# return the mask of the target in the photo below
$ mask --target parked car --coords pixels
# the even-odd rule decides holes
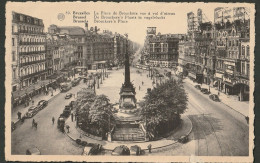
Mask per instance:
[[[141,155],[141,147],[137,146],[139,145],[133,145],[135,146],[131,146],[130,149],[130,155]]]
[[[84,147],[82,155],[98,155],[102,150],[102,145],[98,144],[89,144],[91,143],[87,144],[88,145]]]
[[[69,104],[69,105],[71,108],[72,110],[75,104],[75,101],[71,101]]]
[[[112,67],[110,67],[106,69],[111,70],[112,70]]]
[[[214,101],[219,102],[220,102],[220,100],[218,96],[219,95],[214,94],[210,94],[212,95],[209,95],[209,98]]]
[[[71,112],[71,108],[70,107],[66,107],[66,105],[63,111],[63,116],[67,117],[65,118],[69,117],[69,116]]]
[[[205,88],[201,88],[201,92],[204,94],[210,94],[209,90]]]
[[[57,123],[57,127],[63,132],[64,132],[65,120],[65,119],[62,115],[58,118]]]
[[[128,147],[124,145],[120,145],[122,146],[118,146],[112,151],[112,155],[118,156],[121,155],[130,155],[130,151]]]
[[[201,86],[199,85],[195,85],[194,87],[199,90],[201,90]]]
[[[184,143],[188,142],[189,138],[188,140],[188,136],[181,136],[178,140],[178,142],[183,143]]]
[[[70,99],[72,97],[72,93],[67,93],[65,97],[65,99]]]
[[[74,87],[78,85],[80,82],[81,78],[75,78],[72,82],[72,86]]]
[[[42,108],[41,109],[45,108],[48,104],[48,101],[44,100],[42,100],[38,102],[38,107]]]
[[[39,112],[39,107],[37,106],[31,106],[25,114],[25,118],[30,118],[34,116],[36,113],[37,115],[38,110]]]
[[[26,155],[41,155],[41,154],[38,148],[36,147],[31,148],[26,150]]]
[[[64,108],[64,110],[70,110],[71,112],[72,108],[70,105],[66,105]]]

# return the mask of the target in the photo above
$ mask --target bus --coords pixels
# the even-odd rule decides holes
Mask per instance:
[[[60,84],[61,92],[66,92],[72,88],[72,84],[68,82],[69,83],[62,83]]]

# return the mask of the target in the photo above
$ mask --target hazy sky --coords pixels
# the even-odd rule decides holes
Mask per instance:
[[[85,16],[89,23],[89,27],[94,26],[98,26],[101,31],[106,29],[115,32],[122,33],[120,34],[128,33],[130,39],[136,42],[143,44],[145,38],[146,32],[146,27],[157,27],[157,31],[163,34],[168,33],[180,33],[182,34],[187,32],[187,13],[192,11],[196,14],[198,8],[201,8],[203,13],[207,16],[208,20],[214,22],[214,8],[219,7],[231,4],[215,3],[156,3],[152,2],[132,3],[110,3],[100,2],[96,3],[92,2],[47,2],[40,2],[12,3],[8,2],[7,6],[7,10],[6,14],[11,14],[11,11],[14,11],[25,14],[42,19],[44,23],[46,33],[48,28],[51,24],[55,24],[59,26],[77,26],[84,27],[84,23],[73,23],[73,11],[80,12],[89,12],[90,15]],[[108,12],[131,12],[143,12],[148,13],[149,11],[151,15],[158,12],[158,17],[161,17],[160,13],[162,12],[175,13],[175,15],[169,16],[165,16],[165,19],[143,20],[145,19],[139,20],[138,19],[132,20],[128,20],[128,23],[94,23],[94,12],[102,12],[100,11]],[[65,19],[61,21],[57,19],[59,13],[65,13]],[[66,11],[70,12],[70,15],[66,14]]]

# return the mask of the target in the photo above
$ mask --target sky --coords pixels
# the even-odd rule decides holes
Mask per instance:
[[[209,21],[214,21],[214,8],[219,7],[225,6],[231,4],[217,3],[162,3],[156,2],[128,3],[130,2],[122,3],[124,2],[119,3],[111,2],[113,3],[103,2],[7,2],[7,10],[6,14],[10,16],[12,11],[21,13],[42,19],[45,26],[45,32],[47,32],[48,27],[52,24],[60,26],[79,26],[84,28],[84,23],[73,23],[73,16],[81,16],[83,15],[73,14],[73,12],[85,12],[90,14],[85,16],[87,21],[88,21],[89,27],[93,26],[97,26],[101,30],[108,30],[122,34],[128,33],[129,39],[138,43],[143,44],[146,35],[146,31],[147,27],[157,27],[157,33],[159,32],[162,34],[170,33],[175,34],[183,34],[187,33],[187,13],[192,11],[196,14],[199,7],[202,11],[207,17]],[[102,12],[102,11],[107,13],[120,12],[128,13],[129,12],[135,12],[140,13],[140,12],[148,14],[150,12],[151,15],[158,12],[158,17],[161,17],[160,12],[168,13],[174,13],[174,15],[165,16],[165,19],[156,19],[152,20],[142,19],[132,19],[128,20],[128,23],[94,23],[94,12]],[[64,20],[58,20],[58,14],[62,12],[65,16]]]

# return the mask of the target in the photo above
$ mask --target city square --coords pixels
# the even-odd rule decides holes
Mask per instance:
[[[12,43],[11,82],[11,119],[10,123],[11,137],[11,155],[72,155],[84,157],[88,155],[113,156],[194,156],[248,157],[251,153],[250,138],[250,127],[252,108],[250,108],[251,92],[250,83],[252,79],[251,56],[252,48],[250,42],[250,7],[230,7],[212,7],[210,12],[199,8],[191,10],[185,9],[183,20],[188,23],[183,25],[185,32],[168,31],[158,24],[151,26],[145,23],[140,30],[144,34],[136,39],[135,26],[129,26],[133,30],[108,28],[103,24],[98,26],[90,21],[86,21],[80,25],[61,24],[66,21],[68,12],[58,14],[57,23],[35,15],[11,10],[12,20],[11,39]],[[118,11],[129,21],[121,24],[126,24],[137,19],[140,13],[152,18],[142,12],[129,12]],[[72,11],[78,21],[91,15],[92,11]],[[176,14],[169,10],[161,13],[165,16],[172,16]],[[101,15],[113,17],[110,11],[101,11]],[[206,17],[210,13],[212,20]],[[157,12],[153,12],[155,20]]]

